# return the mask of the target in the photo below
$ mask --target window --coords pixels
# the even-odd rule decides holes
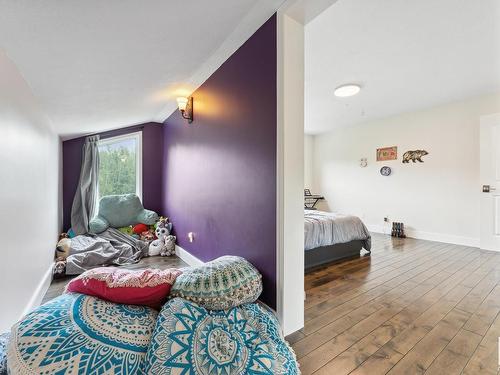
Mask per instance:
[[[135,193],[142,201],[142,131],[134,133],[100,140],[98,145],[100,159],[99,176],[99,199],[104,196],[108,195],[127,194]]]

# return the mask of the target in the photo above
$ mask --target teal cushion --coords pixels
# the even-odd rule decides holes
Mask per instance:
[[[201,266],[185,269],[183,274],[178,277],[171,290],[171,296],[178,296],[197,303],[205,308],[215,310],[225,310],[246,303],[256,302],[262,291],[262,279],[261,275],[253,265],[243,258],[235,256],[223,256]]]
[[[13,327],[8,354],[8,368],[14,374],[139,374],[144,373],[144,360],[157,317],[157,312],[149,307],[117,304],[101,300],[95,297],[78,294],[64,294],[30,313]]]
[[[152,211],[144,209],[140,199],[134,194],[128,194],[124,195],[111,195],[102,197],[99,203],[99,210],[98,215],[89,223],[91,233],[101,233],[109,227],[116,228],[126,227],[131,225],[135,225],[141,223],[148,225],[154,224],[158,219],[158,214]]]
[[[248,304],[225,311],[210,311],[193,303],[180,298],[176,298],[166,303],[160,313],[147,354],[145,367],[148,374],[231,374],[270,375],[279,374],[294,375],[299,374],[298,366],[293,352],[282,336],[278,321],[272,312],[260,304]]]

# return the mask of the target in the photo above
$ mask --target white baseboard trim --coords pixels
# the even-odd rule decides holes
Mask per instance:
[[[34,309],[39,306],[52,281],[53,271],[53,265],[52,263],[44,274],[36,289],[25,308],[21,316],[23,317]]]
[[[480,243],[479,238],[473,238],[453,235],[437,233],[421,231],[411,229],[407,229],[406,232],[407,237],[431,241],[453,244],[466,246],[473,247],[479,247]],[[378,225],[366,225],[369,231],[377,233],[382,233],[390,235],[390,231],[388,234],[386,228],[384,232],[384,226]]]
[[[176,246],[176,255],[190,266],[199,266],[204,264],[205,263],[190,253],[188,251],[177,245]]]

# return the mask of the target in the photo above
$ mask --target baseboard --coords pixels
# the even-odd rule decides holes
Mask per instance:
[[[479,247],[479,238],[473,238],[460,236],[445,234],[429,232],[413,230],[414,229],[407,229],[406,232],[407,237],[431,241],[453,244],[466,246],[473,247]],[[367,225],[367,227],[371,232],[389,234],[386,229],[384,232],[384,227],[380,225]]]
[[[40,305],[42,300],[50,285],[52,281],[53,269],[53,265],[52,263],[44,274],[36,289],[25,308],[23,312],[21,318],[27,314]]]
[[[204,264],[205,263],[190,253],[188,251],[177,245],[176,246],[176,255],[190,266],[199,266]]]

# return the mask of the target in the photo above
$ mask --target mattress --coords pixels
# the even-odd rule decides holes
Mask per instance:
[[[304,234],[304,247],[306,251],[320,247],[346,243],[356,240],[362,241],[363,247],[370,252],[371,246],[371,235],[366,227],[359,217],[315,210],[305,210],[304,217],[305,217]]]

